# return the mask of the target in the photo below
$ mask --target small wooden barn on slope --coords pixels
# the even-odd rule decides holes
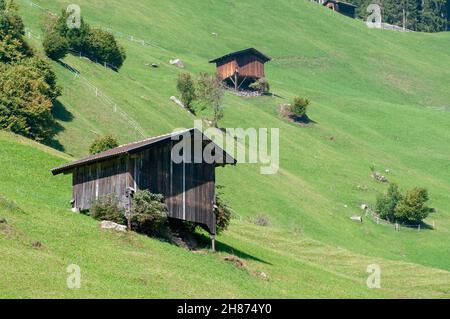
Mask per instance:
[[[216,63],[217,74],[225,81],[237,90],[242,87],[246,87],[258,79],[266,77],[265,76],[264,64],[272,59],[254,48],[249,48],[244,50],[234,52],[212,60],[208,63]]]
[[[324,6],[344,15],[353,18],[357,17],[356,16],[356,6],[352,4],[343,1],[333,0],[319,0]]]
[[[184,131],[151,138],[138,142],[124,145],[71,163],[52,170],[53,175],[63,174],[73,174],[73,209],[79,211],[89,209],[93,201],[107,194],[115,193],[123,207],[127,206],[129,199],[127,194],[131,190],[145,190],[164,195],[169,217],[194,222],[204,226],[214,236],[216,232],[215,199],[215,167],[229,164],[236,165],[236,160],[215,144],[198,129],[191,129]],[[171,153],[173,148],[184,141],[185,147],[181,152],[183,156],[181,161],[175,162]],[[207,146],[216,155],[213,160],[205,160],[203,152]],[[189,151],[191,156],[187,156]]]

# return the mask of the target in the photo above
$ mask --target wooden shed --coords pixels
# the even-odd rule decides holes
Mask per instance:
[[[128,192],[135,190],[145,190],[164,195],[169,217],[194,222],[203,226],[214,236],[216,232],[215,199],[215,167],[229,164],[236,165],[236,160],[215,144],[200,131],[195,128],[184,131],[151,138],[138,142],[124,145],[71,163],[52,170],[53,175],[63,174],[73,174],[73,208],[77,211],[88,210],[95,199],[108,194],[115,193],[124,208],[129,202]],[[185,141],[191,143],[191,157],[186,156],[181,162],[175,163],[172,156],[172,150],[174,146]],[[207,144],[218,155],[214,161],[205,161],[202,155]]]
[[[354,18],[356,17],[356,6],[352,4],[343,1],[333,0],[324,0],[326,1],[321,0],[323,1],[323,5],[337,12],[349,17]]]
[[[227,82],[237,90],[242,87],[246,87],[258,79],[266,77],[265,76],[264,64],[272,59],[259,51],[253,48],[250,48],[239,51],[233,52],[212,60],[208,63],[216,63],[217,72],[223,80]]]

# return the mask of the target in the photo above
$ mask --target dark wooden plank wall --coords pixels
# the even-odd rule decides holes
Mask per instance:
[[[169,216],[206,225],[212,233],[215,233],[215,215],[213,211],[215,196],[215,164],[199,163],[186,163],[176,164],[171,161],[171,151],[172,141],[141,152],[129,158],[124,156],[117,158],[79,167],[73,173],[73,198],[75,202],[75,207],[81,210],[89,209],[94,200],[111,193],[115,193],[124,206],[126,200],[125,195],[127,187],[132,187],[138,189],[147,189],[154,193],[163,194],[169,211]]]
[[[79,167],[73,172],[73,191],[74,207],[83,210],[89,209],[94,201],[100,197],[111,193],[115,193],[120,201],[124,202],[125,191],[131,181],[126,156],[114,159]]]
[[[95,182],[88,181],[86,173],[89,169],[97,169],[89,166],[100,166],[100,174],[98,180],[98,197],[111,193],[116,193],[121,199],[125,200],[124,196],[127,186],[139,189],[147,189],[154,193],[164,194],[170,217],[194,222],[206,225],[211,232],[215,234],[215,216],[213,212],[213,208],[215,197],[215,164],[197,163],[174,164],[171,159],[172,142],[157,146],[134,155],[127,162],[124,158],[121,164],[114,160],[92,165],[88,165],[79,169],[79,173],[74,175],[74,197],[77,207],[84,209],[89,209],[91,203],[96,197]],[[80,187],[87,187],[86,191],[79,192]],[[78,198],[82,199],[82,205],[78,206],[80,201]]]

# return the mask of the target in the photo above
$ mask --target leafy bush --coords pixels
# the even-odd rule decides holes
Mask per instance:
[[[137,191],[132,201],[131,225],[133,230],[149,235],[153,235],[163,237],[167,236],[168,226],[168,210],[162,195],[150,193],[147,189],[142,191]]]
[[[126,58],[126,55],[124,50],[116,41],[114,37],[111,33],[104,31],[100,29],[91,29],[89,33],[87,41],[88,43],[88,54],[96,58],[101,62],[105,62],[119,68],[122,66]]]
[[[8,129],[13,132],[40,141],[48,141],[55,135],[54,128],[56,123],[51,112],[54,100],[59,96],[61,92],[60,88],[56,85],[56,77],[46,62],[37,58],[33,57],[11,65],[0,65],[0,72],[2,75],[0,78],[0,128]]]
[[[47,34],[46,34],[43,41],[43,45],[45,53],[50,59],[57,60],[64,58],[68,52],[69,46],[67,39],[63,37],[57,32],[52,32]]]
[[[310,104],[310,102],[308,99],[300,97],[296,97],[291,105],[289,109],[291,113],[295,116],[299,118],[302,118],[306,116],[307,109]]]
[[[376,207],[376,211],[380,216],[380,218],[393,222],[396,218],[395,217],[395,209],[399,201],[401,200],[402,196],[399,190],[399,186],[393,183],[390,184],[386,195],[380,196],[377,198]]]
[[[415,188],[407,192],[403,195],[396,184],[391,184],[386,195],[380,196],[377,198],[376,207],[376,212],[381,216],[379,217],[392,222],[397,222],[409,224],[420,223],[431,213],[435,210],[424,205],[429,199],[427,190],[422,188]]]
[[[120,207],[118,197],[114,194],[109,194],[99,198],[98,200],[94,201],[91,207],[90,211],[90,215],[94,218],[98,220],[105,220],[114,222],[120,224],[125,224],[126,222],[125,213],[124,209]]]
[[[398,203],[395,209],[395,216],[398,221],[410,224],[411,223],[421,223],[430,213],[434,212],[434,209],[426,206],[425,204],[429,199],[427,190],[423,188],[414,188],[406,193],[401,199]]]
[[[224,90],[221,78],[217,75],[211,75],[207,73],[200,73],[197,82],[197,95],[200,100],[206,108],[210,107],[213,113],[213,117],[212,122],[214,127],[218,128],[218,123],[224,116],[222,103],[224,94]]]
[[[32,57],[33,52],[29,45],[25,42],[24,38],[25,30],[23,22],[21,18],[17,13],[17,8],[14,6],[4,4],[3,6],[8,10],[0,10],[0,62],[7,63],[12,63],[17,62],[27,57]]]
[[[226,202],[222,199],[222,195],[223,194],[219,193],[216,196],[216,205],[217,207],[215,211],[216,215],[216,233],[218,234],[224,231],[228,228],[232,216],[232,212],[230,208]]]
[[[89,36],[91,28],[84,20],[81,16],[80,28],[69,28],[67,25],[67,20],[69,17],[69,13],[66,12],[66,10],[62,10],[59,18],[55,21],[50,20],[46,28],[46,32],[57,32],[68,41],[69,48],[73,49],[78,51],[87,52],[89,48]]]
[[[269,225],[269,220],[267,216],[262,214],[260,214],[254,217],[253,223],[256,225],[265,227]]]
[[[249,88],[258,91],[262,93],[268,93],[270,90],[270,86],[268,81],[264,78],[261,78],[249,85]]]
[[[178,77],[177,85],[177,89],[181,95],[181,100],[188,110],[195,114],[195,110],[192,107],[192,102],[196,99],[195,84],[190,74],[188,73],[180,73]]]
[[[118,69],[122,66],[126,58],[126,54],[122,46],[117,43],[114,36],[110,33],[101,29],[96,29],[92,28],[81,18],[81,23],[80,28],[69,28],[66,22],[70,14],[62,10],[62,14],[56,22],[49,21],[45,27],[46,32],[51,33],[58,33],[59,35],[67,40],[69,48],[83,53],[100,63],[108,63]]]
[[[114,148],[119,146],[119,145],[115,137],[111,135],[106,135],[108,136],[99,137],[94,140],[90,146],[89,150],[90,154],[94,155]]]

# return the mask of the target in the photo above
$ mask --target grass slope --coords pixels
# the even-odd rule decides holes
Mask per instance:
[[[272,228],[262,229],[237,221],[220,240],[248,254],[271,260],[270,265],[250,260],[251,266],[277,275],[277,285],[235,277],[234,296],[252,296],[250,291],[261,296],[320,296],[336,296],[337,289],[327,294],[327,288],[341,285],[340,279],[358,278],[359,282],[348,282],[342,291],[344,296],[404,296],[410,293],[426,296],[448,293],[448,274],[431,268],[450,270],[449,253],[446,241],[449,235],[450,182],[449,169],[450,105],[449,34],[433,34],[399,33],[368,29],[363,23],[346,18],[307,1],[247,1],[140,1],[131,5],[118,1],[107,2],[79,0],[83,14],[92,25],[101,25],[152,42],[152,46],[143,46],[124,37],[118,39],[126,47],[128,58],[119,74],[80,58],[71,56],[64,60],[115,102],[150,135],[165,133],[176,127],[191,127],[193,118],[167,99],[176,94],[175,83],[179,70],[167,63],[170,58],[182,58],[188,72],[213,71],[207,60],[236,49],[253,46],[275,58],[267,67],[267,75],[274,93],[281,97],[240,98],[226,95],[224,127],[279,127],[281,134],[280,146],[281,168],[276,176],[259,175],[259,167],[245,164],[219,170],[218,182],[226,186],[225,194],[235,211],[245,220],[261,213],[270,217]],[[115,133],[123,143],[140,138],[131,126],[89,87],[56,62],[55,69],[64,89],[58,113],[63,130],[58,134],[59,148],[76,157],[83,156],[96,133]],[[438,212],[427,221],[436,223],[436,230],[395,232],[391,227],[378,225],[367,219],[362,225],[353,223],[347,217],[359,213],[359,204],[373,202],[377,193],[386,188],[370,179],[370,164],[381,170],[390,169],[388,178],[406,188],[420,185],[428,188]],[[276,108],[296,95],[309,96],[313,102],[309,116],[318,123],[309,127],[300,127],[279,118]],[[73,223],[75,230],[88,236],[107,236],[88,233],[94,222],[66,213],[70,182],[65,178],[51,178],[48,185],[61,185],[56,194],[61,200],[50,209],[61,213],[59,223]],[[372,258],[381,259],[393,272],[388,276],[392,294],[364,290],[365,267]],[[206,258],[214,265],[219,262],[215,256],[198,257],[165,244],[137,237],[154,250],[169,251],[192,267],[194,258]],[[27,27],[38,32],[41,12],[25,0],[19,0]],[[34,197],[46,198],[46,194],[25,193],[22,205],[27,205],[25,211],[41,210],[46,201],[36,204]],[[417,275],[428,282],[413,281],[414,289],[409,289],[399,273],[406,261],[405,277]],[[35,1],[57,12],[69,3],[56,1]],[[195,293],[180,288],[180,296],[200,296],[209,289],[199,286]],[[161,63],[158,69],[147,68],[145,63]],[[115,263],[109,273],[112,278],[118,275]],[[115,246],[99,257],[114,253]],[[150,254],[144,254],[142,262],[152,258]],[[67,248],[54,245],[62,254]],[[338,265],[341,259],[353,264]],[[22,187],[20,178],[12,185]],[[19,201],[14,194],[2,194]],[[170,296],[160,289],[158,296]],[[54,211],[48,211],[46,217],[55,216]],[[302,282],[290,280],[291,274]],[[167,277],[177,276],[175,269]],[[198,279],[203,283],[213,277]],[[223,270],[223,279],[230,274]],[[85,250],[93,249],[83,243]],[[310,289],[301,285],[311,283]]]
[[[194,253],[169,244],[134,234],[124,234],[101,230],[97,222],[89,217],[69,212],[66,204],[69,182],[68,177],[55,181],[49,172],[50,168],[65,161],[65,156],[7,133],[0,132],[0,164],[4,170],[0,178],[0,216],[7,219],[8,224],[0,224],[0,262],[1,266],[0,297],[98,298],[103,297],[229,297],[282,297],[286,298],[327,297],[367,297],[376,298],[399,297],[445,297],[450,291],[450,273],[413,264],[359,256],[344,249],[338,249],[281,228],[265,228],[234,220],[230,231],[219,237],[218,253],[212,254],[205,250]],[[373,263],[379,264],[382,269],[382,290],[371,290],[366,287],[366,266]],[[66,267],[72,263],[81,267],[81,288],[73,290],[67,288],[66,282],[67,278]],[[223,260],[224,256],[230,253],[240,256],[246,265],[243,269]],[[43,247],[37,248],[32,246],[32,241],[40,241]],[[267,280],[260,277],[261,271],[267,275]]]

